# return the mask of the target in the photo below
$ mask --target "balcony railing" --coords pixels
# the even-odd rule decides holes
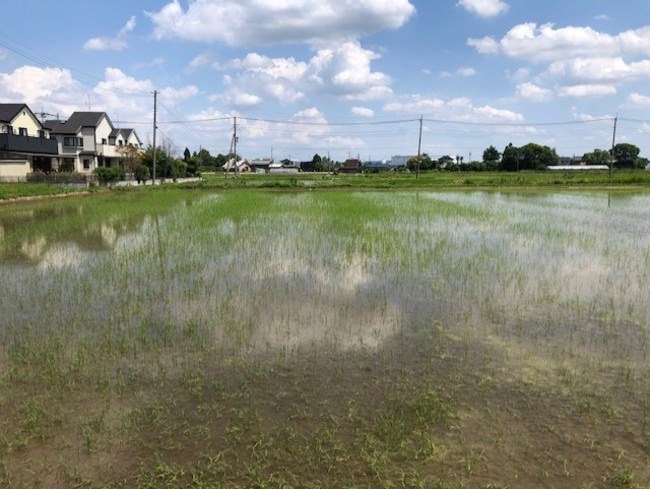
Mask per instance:
[[[17,135],[3,132],[0,136],[0,151],[44,155],[58,155],[58,144],[56,139],[49,139],[37,137]]]

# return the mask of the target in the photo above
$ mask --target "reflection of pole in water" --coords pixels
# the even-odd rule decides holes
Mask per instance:
[[[163,261],[163,249],[162,245],[161,238],[158,215],[155,215],[155,219],[157,238],[158,252],[161,277],[164,284],[165,278],[165,273]]]
[[[611,191],[608,191],[608,209],[611,208]]]

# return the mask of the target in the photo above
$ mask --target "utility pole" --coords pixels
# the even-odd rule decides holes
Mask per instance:
[[[616,139],[617,125],[618,117],[617,115],[614,119],[613,137],[612,144],[611,156],[610,158],[609,177],[610,181],[611,181],[613,174],[613,168],[615,157],[614,151],[616,143]]]
[[[156,179],[156,163],[157,149],[156,145],[157,117],[157,92],[158,91],[154,90],[154,97],[153,120],[153,170],[152,175],[153,179],[152,181],[152,185],[155,185]]]
[[[421,145],[422,141],[423,119],[423,118],[422,114],[419,120],[419,131],[418,148],[417,152],[416,173],[416,179],[420,178],[419,177],[420,167]]]

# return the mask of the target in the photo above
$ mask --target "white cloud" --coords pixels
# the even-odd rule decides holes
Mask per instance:
[[[106,68],[104,79],[93,87],[88,87],[73,78],[71,73],[66,69],[23,66],[10,73],[0,73],[0,101],[13,102],[24,102],[34,107],[43,107],[46,112],[58,113],[62,116],[67,116],[75,111],[88,110],[88,103],[95,111],[107,111],[112,118],[135,120],[146,120],[151,119],[153,83],[149,80],[139,80],[127,75],[117,68]],[[182,88],[166,87],[160,88],[160,100],[170,107],[199,93],[197,88],[191,85]]]
[[[212,65],[214,61],[211,55],[206,53],[201,53],[194,57],[188,64],[188,68],[192,69],[196,69],[202,67]]]
[[[453,73],[448,71],[441,72],[440,76],[443,78],[450,78],[454,76],[465,77],[474,77],[477,73],[475,69],[471,67],[466,67],[464,68],[460,68]]]
[[[134,30],[136,23],[136,17],[132,16],[117,34],[114,38],[104,37],[98,37],[89,39],[82,47],[86,50],[113,50],[120,51],[124,49],[128,46],[126,39],[127,34]]]
[[[463,68],[460,68],[457,72],[458,75],[464,77],[472,77],[476,75],[477,73],[475,69],[471,67],[467,67]]]
[[[473,47],[481,54],[498,54],[500,49],[499,43],[491,37],[487,36],[480,39],[476,39],[472,38],[468,39],[466,43],[471,47]]]
[[[227,96],[226,99],[227,102],[235,106],[244,108],[258,105],[263,102],[262,98],[256,95],[244,92],[234,87]]]
[[[594,84],[584,84],[580,85],[576,85],[560,87],[558,89],[558,95],[562,97],[588,97],[612,95],[617,93],[616,87],[612,85]]]
[[[596,20],[605,21],[611,20],[610,19],[609,15],[605,14],[601,14],[594,16],[595,21]]]
[[[578,58],[553,62],[549,67],[546,74],[552,76],[557,77],[561,76],[594,81],[614,81],[618,80],[622,81],[643,78],[650,76],[650,60],[628,63],[621,57],[606,58],[598,57],[592,58]]]
[[[386,104],[384,110],[390,112],[397,112],[411,115],[422,114],[444,119],[467,122],[498,122],[517,123],[525,121],[523,115],[506,109],[500,109],[487,105],[478,107],[473,104],[471,100],[465,97],[455,98],[447,101],[437,98],[424,97],[420,95],[411,95]]]
[[[401,27],[415,12],[415,7],[407,0],[366,0],[354,2],[335,0],[295,0],[279,2],[275,0],[193,0],[185,10],[179,0],[174,0],[156,12],[147,13],[154,25],[154,37],[158,39],[169,38],[179,38],[199,42],[224,42],[230,45],[243,45],[294,42],[307,42],[326,41],[355,38],[365,34]]]
[[[638,93],[631,93],[627,99],[628,104],[634,107],[641,107],[645,108],[650,107],[650,96],[642,95]]]
[[[370,118],[374,117],[375,113],[373,110],[365,107],[353,107],[351,110],[352,114],[362,117],[366,118]]]
[[[220,67],[220,69],[240,70],[234,77],[227,75],[226,84],[257,96],[264,94],[286,103],[293,103],[304,99],[307,93],[320,93],[348,100],[368,100],[384,98],[393,94],[390,86],[391,80],[385,73],[372,71],[371,62],[380,57],[377,53],[363,48],[358,41],[349,41],[342,44],[318,49],[309,61],[303,61],[292,58],[272,58],[255,53],[250,53],[243,58],[233,60]]]
[[[485,54],[493,54],[500,52],[509,57],[537,62],[563,60],[568,58],[589,57],[604,57],[620,55],[624,53],[635,54],[650,54],[650,25],[639,29],[625,31],[615,35],[599,32],[589,27],[582,27],[570,26],[557,28],[552,24],[538,25],[534,23],[524,23],[513,27],[499,42],[489,36],[482,39],[468,39],[467,44],[473,47],[479,52]]]
[[[506,12],[509,8],[509,5],[501,0],[459,0],[458,5],[470,12],[478,15],[482,17],[494,17]]]
[[[517,96],[523,99],[529,100],[535,102],[541,102],[549,100],[552,96],[552,91],[539,86],[533,83],[527,82],[516,85],[516,90]]]

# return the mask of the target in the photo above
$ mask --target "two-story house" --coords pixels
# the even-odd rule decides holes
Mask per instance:
[[[110,167],[119,165],[126,157],[125,147],[130,146],[139,149],[143,145],[133,129],[116,129],[108,116],[105,112],[74,112],[67,121],[47,121],[43,124],[51,131],[52,136],[57,139],[59,155],[57,169],[61,171],[70,171],[82,173],[92,173],[96,168],[104,166]]]
[[[0,181],[14,181],[25,180],[28,173],[36,171],[51,172],[58,153],[57,141],[50,138],[49,130],[42,124],[26,104],[14,103],[1,103],[0,108]]]

